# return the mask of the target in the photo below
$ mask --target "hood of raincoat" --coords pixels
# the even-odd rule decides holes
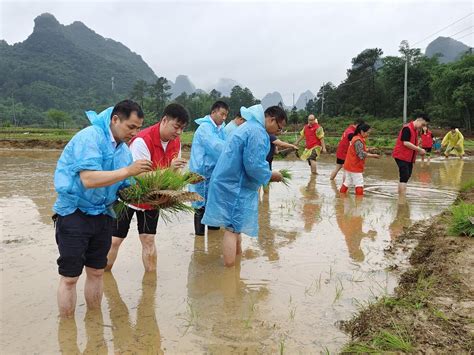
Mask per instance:
[[[210,116],[211,115],[206,115],[205,117],[199,118],[195,120],[195,123],[199,125],[200,125],[205,122],[208,122],[214,125],[216,125],[215,123]],[[225,121],[220,127],[220,129],[222,129],[226,126]]]
[[[87,117],[93,126],[96,126],[102,129],[107,138],[110,140],[110,128],[111,116],[113,109],[113,107],[109,107],[103,111],[98,114],[94,111],[86,111],[85,113]]]
[[[254,105],[247,108],[243,106],[240,108],[240,112],[242,116],[242,117],[246,119],[246,121],[255,121],[259,123],[264,127],[265,127],[265,116],[263,108],[264,107],[260,104],[256,104],[258,105]]]

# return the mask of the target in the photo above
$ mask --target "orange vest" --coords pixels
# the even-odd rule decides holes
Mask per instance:
[[[360,140],[363,144],[363,151],[367,152],[366,144],[364,138],[359,134],[354,136],[351,141],[349,146],[344,165],[344,169],[349,172],[357,173],[361,173],[364,171],[365,163],[365,159],[360,159],[356,153],[355,145],[354,145],[356,141]]]
[[[406,147],[401,139],[403,128],[399,134],[393,151],[392,156],[397,159],[411,163],[414,163],[416,160],[417,151]],[[411,134],[410,141],[413,145],[418,146],[418,135],[412,120],[411,122],[403,126],[409,128]]]

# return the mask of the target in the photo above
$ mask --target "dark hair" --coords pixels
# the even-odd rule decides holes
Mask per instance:
[[[166,117],[165,116],[171,120],[176,120],[181,124],[187,125],[189,121],[189,115],[187,111],[182,105],[175,103],[171,103],[165,107],[162,117]]]
[[[361,124],[365,123],[365,121],[363,119],[359,118],[357,119],[355,119],[354,122],[357,126]]]
[[[144,119],[144,114],[139,104],[131,100],[128,99],[126,100],[121,101],[114,106],[111,116],[112,118],[115,114],[116,115],[120,118],[121,121],[129,119],[131,114],[135,112],[140,119]]]
[[[240,118],[245,119],[241,114],[240,112],[237,112],[234,117],[235,118]]]
[[[360,123],[356,128],[354,134],[354,136],[360,134],[362,132],[367,132],[371,127],[371,126],[365,123]]]
[[[229,108],[228,104],[223,101],[216,101],[211,107],[211,113],[216,110],[218,110],[222,108],[226,110],[227,111],[229,111]]]
[[[266,115],[264,116],[269,116],[275,118],[278,122],[287,121],[287,115],[285,111],[279,106],[271,106],[266,109],[264,113]]]
[[[421,118],[425,120],[426,122],[430,122],[430,120],[429,116],[425,113],[421,112],[422,113],[417,113],[415,116],[416,119]]]
[[[450,128],[450,130],[456,129],[457,127],[453,125],[451,125]]]

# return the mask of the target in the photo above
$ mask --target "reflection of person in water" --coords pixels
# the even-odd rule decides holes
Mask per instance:
[[[389,232],[392,240],[396,239],[403,231],[403,228],[407,227],[411,225],[410,214],[410,207],[405,197],[404,196],[400,196],[397,202],[397,210],[396,215],[393,221],[389,227]]]
[[[336,219],[339,227],[345,238],[350,257],[357,262],[362,262],[365,258],[363,250],[361,248],[361,242],[363,238],[368,237],[373,239],[376,236],[377,232],[373,230],[369,230],[368,232],[363,232],[362,201],[359,199],[352,200],[352,197],[335,197],[335,207]]]
[[[316,176],[312,175],[306,187],[302,187],[300,190],[303,196],[303,202],[302,213],[305,225],[304,224],[304,228],[306,232],[311,232],[314,224],[319,220],[321,211],[321,204],[317,202],[319,195],[316,189]]]
[[[104,337],[104,325],[102,312],[99,308],[94,310],[88,310],[85,316],[86,340],[87,338],[86,346],[83,353],[86,354],[108,354],[108,349]],[[60,318],[58,330],[58,340],[60,352],[62,354],[80,354],[81,352],[78,347],[77,330],[76,322],[74,318]]]
[[[142,280],[142,293],[137,310],[137,318],[135,327],[132,326],[127,306],[121,298],[117,284],[112,273],[107,273],[104,277],[104,293],[108,303],[112,325],[114,348],[115,353],[139,353],[162,354],[161,345],[161,337],[155,313],[155,296],[157,284],[156,273],[145,273]]]
[[[258,242],[265,255],[269,261],[274,261],[279,260],[278,249],[283,246],[287,245],[295,240],[297,235],[296,231],[289,232],[281,229],[271,228],[271,214],[269,202],[269,194],[264,192],[262,199],[259,203],[259,229]],[[282,241],[277,242],[277,237],[281,237]]]
[[[235,329],[241,329],[245,324],[245,320],[253,321],[257,316],[258,312],[254,305],[269,294],[267,288],[263,286],[249,288],[240,276],[241,269],[240,264],[240,258],[236,259],[235,268],[221,268],[223,231],[210,231],[206,251],[205,239],[201,235],[195,238],[194,252],[189,265],[187,286],[188,294],[188,307],[195,315],[194,319],[195,323],[188,331],[192,329],[201,334],[211,343],[219,343],[220,348],[215,351],[209,348],[210,352],[220,353],[224,352],[223,338],[225,343],[234,342],[239,343],[239,336]],[[259,327],[252,336],[260,340],[264,337],[269,337],[271,333],[267,334]],[[212,341],[210,333],[220,341]],[[188,326],[188,318],[184,322]],[[255,338],[255,344],[260,343]]]
[[[440,166],[440,178],[442,186],[451,186],[458,189],[462,182],[462,176],[464,165],[464,160],[452,160],[450,161],[444,161]]]

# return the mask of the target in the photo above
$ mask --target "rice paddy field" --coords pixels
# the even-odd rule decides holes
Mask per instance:
[[[343,199],[336,191],[343,177],[339,175],[334,184],[329,181],[329,175],[334,165],[335,155],[323,155],[318,164],[319,175],[310,177],[308,164],[298,160],[274,161],[274,170],[289,169],[293,177],[287,186],[272,182],[269,193],[260,196],[259,216],[260,232],[258,238],[243,237],[243,255],[236,268],[224,268],[221,253],[222,231],[211,231],[201,238],[193,234],[193,215],[182,212],[168,222],[160,221],[156,238],[158,253],[158,273],[144,274],[141,256],[141,248],[134,219],[129,235],[123,244],[112,272],[105,275],[102,312],[86,313],[83,294],[84,280],[80,279],[75,320],[59,321],[56,307],[57,255],[51,209],[55,199],[52,177],[60,151],[0,149],[0,265],[1,269],[0,288],[0,341],[2,352],[7,354],[40,353],[180,353],[253,354],[338,352],[350,338],[339,328],[339,321],[350,319],[360,308],[381,296],[391,294],[406,263],[407,253],[388,253],[384,252],[408,225],[442,212],[453,202],[462,183],[474,175],[474,160],[470,157],[463,160],[433,158],[430,163],[416,164],[406,199],[399,200],[397,193],[398,172],[392,158],[368,161],[365,174],[366,194],[362,200],[350,195]]]

